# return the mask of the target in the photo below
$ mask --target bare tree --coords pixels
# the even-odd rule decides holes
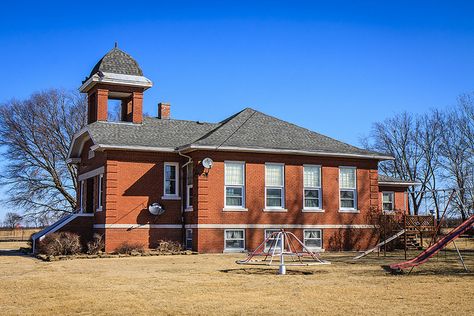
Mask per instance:
[[[474,169],[473,162],[473,153],[474,155],[472,135],[473,117],[468,112],[474,112],[472,99],[469,95],[465,95],[459,98],[458,106],[447,111],[444,116],[442,127],[438,132],[441,138],[440,149],[441,162],[443,169],[442,173],[444,182],[451,188],[455,189],[459,192],[453,200],[456,210],[460,213],[462,220],[466,220],[472,203],[472,182]]]
[[[440,160],[440,140],[439,131],[442,127],[442,123],[443,114],[437,110],[433,110],[428,113],[418,117],[419,122],[418,137],[417,136],[418,145],[421,149],[423,154],[422,166],[420,170],[422,174],[421,179],[427,182],[423,183],[427,192],[422,193],[425,201],[425,208],[434,208],[437,220],[439,221],[442,206],[440,204],[442,196],[437,191],[440,178],[440,171],[441,167]]]
[[[414,214],[417,215],[424,198],[425,190],[430,189],[436,184],[434,180],[436,167],[434,163],[427,163],[428,160],[432,160],[436,155],[435,147],[437,142],[431,135],[428,130],[430,124],[425,122],[425,118],[417,117],[411,114],[404,112],[382,122],[378,122],[374,124],[371,134],[370,141],[365,144],[367,148],[392,155],[396,159],[391,161],[385,161],[380,164],[381,173],[391,176],[397,177],[403,180],[411,181],[421,183],[416,189],[412,187],[408,189],[410,201]]]
[[[23,218],[20,214],[13,212],[7,212],[5,216],[4,222],[4,226],[10,228],[15,228],[19,225],[20,225],[23,219]]]
[[[74,134],[85,124],[86,112],[86,103],[85,98],[77,93],[73,93],[61,90],[48,90],[31,95],[27,100],[12,100],[0,106],[0,144],[4,149],[5,168],[0,171],[0,184],[6,186],[8,195],[7,202],[23,209],[25,214],[32,216],[61,215],[65,212],[70,212],[76,209],[75,191],[77,186],[77,171],[75,167],[66,163],[68,150]]]

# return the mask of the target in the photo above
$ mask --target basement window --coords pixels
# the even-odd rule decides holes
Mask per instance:
[[[186,229],[186,249],[191,250],[193,246],[193,230],[191,229]]]
[[[228,252],[237,251],[243,251],[245,247],[245,231],[242,229],[237,229],[233,230],[226,230],[224,231],[225,247],[225,251],[230,251]]]
[[[274,233],[280,232],[280,230],[278,229],[268,229],[266,230],[265,231],[265,239],[269,238],[266,243],[265,245],[265,249],[266,251],[270,249],[271,248],[273,252],[273,248],[274,249],[277,251],[281,251],[281,246],[282,244],[281,235],[277,242],[277,238],[278,234],[273,235],[275,236],[269,237]]]
[[[310,230],[304,230],[303,235],[304,233],[304,245],[311,250],[312,249],[322,249],[322,231],[319,229],[314,229]]]

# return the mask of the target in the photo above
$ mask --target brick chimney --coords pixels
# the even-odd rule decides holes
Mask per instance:
[[[160,102],[158,105],[158,118],[161,119],[170,119],[170,104],[168,103],[164,103]]]

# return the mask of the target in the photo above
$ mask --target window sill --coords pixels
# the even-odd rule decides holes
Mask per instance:
[[[104,209],[101,207],[99,208],[98,209],[97,207],[96,212],[100,212]]]
[[[284,208],[266,208],[262,210],[265,212],[287,212],[288,210]]]
[[[225,249],[224,248],[223,253],[242,253],[247,251],[244,249]]]
[[[394,215],[397,213],[393,210],[389,210],[391,211],[387,210],[383,210],[382,213],[388,215]]]
[[[163,200],[181,200],[181,198],[182,197],[178,196],[165,195],[160,198]]]
[[[339,212],[342,213],[360,213],[360,210],[356,209],[340,209]]]
[[[192,212],[193,211],[193,207],[192,206],[190,207],[185,208],[185,210],[183,211],[188,212]]]
[[[249,210],[246,208],[235,208],[225,207],[221,210],[225,212],[245,212]]]
[[[302,212],[308,212],[312,213],[310,212],[317,213],[323,213],[326,211],[323,209],[314,209],[308,208],[304,208],[303,207]]]
[[[306,247],[307,249],[313,252],[317,253],[321,252],[325,252],[325,249],[323,248],[314,248]]]

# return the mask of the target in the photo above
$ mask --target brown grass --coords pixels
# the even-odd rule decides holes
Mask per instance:
[[[322,256],[331,261],[333,265],[292,268],[287,268],[292,275],[278,276],[275,269],[236,265],[234,261],[244,255],[208,255],[137,257],[110,259],[90,259],[44,262],[25,256],[0,256],[0,309],[2,314],[107,314],[111,315],[148,314],[209,314],[213,315],[232,314],[323,314],[443,315],[472,315],[474,311],[472,299],[472,287],[474,283],[474,273],[464,273],[454,252],[450,250],[442,253],[428,263],[415,269],[412,274],[395,276],[386,273],[379,265],[400,261],[403,257],[403,252],[391,253],[385,258],[372,254],[356,262],[352,261],[353,253],[327,253]],[[474,251],[464,251],[466,263],[474,271]]]
[[[30,239],[31,235],[41,230],[41,228],[20,228],[16,229],[4,228],[0,228],[0,241],[17,241],[19,240],[26,241]]]
[[[16,249],[14,250],[18,250],[21,247],[29,247],[28,242],[24,241],[3,241],[1,242],[0,243],[0,249],[11,250]]]

